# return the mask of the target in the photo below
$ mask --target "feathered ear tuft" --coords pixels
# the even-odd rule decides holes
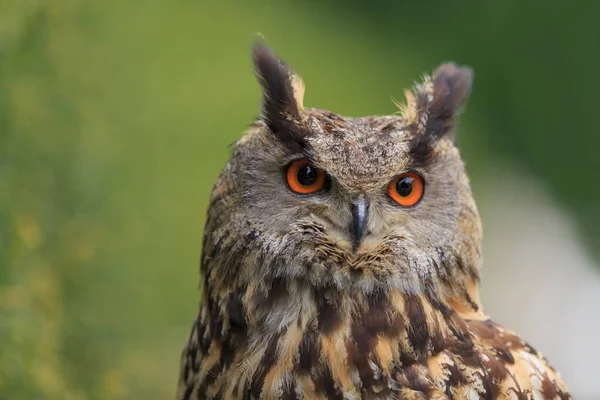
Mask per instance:
[[[252,54],[257,78],[263,89],[263,95],[262,118],[275,135],[282,140],[297,140],[304,136],[306,132],[302,127],[302,123],[305,119],[303,103],[304,85],[301,78],[290,69],[285,62],[279,59],[262,41],[257,41],[253,47]]]
[[[412,92],[406,92],[407,105],[403,111],[403,116],[407,123],[417,127],[417,133],[428,136],[433,136],[429,139],[437,139],[448,134],[453,135],[457,116],[461,108],[466,102],[470,94],[473,78],[473,72],[471,68],[465,67],[458,67],[453,63],[444,63],[435,70],[432,78],[425,77],[422,84],[416,85]]]
[[[442,129],[438,134],[441,136],[453,130],[456,121],[456,117],[462,107],[467,101],[471,91],[473,76],[473,72],[471,68],[463,67],[458,67],[452,63],[446,63],[437,68],[433,76],[432,87],[432,99],[429,108],[429,119],[436,120],[442,125]]]
[[[445,136],[454,141],[457,116],[461,108],[466,102],[470,94],[473,78],[473,70],[467,67],[458,67],[452,63],[444,63],[434,73],[432,78],[426,76],[422,83],[415,86],[412,92],[406,92],[407,105],[402,110],[402,116],[405,122],[414,135],[410,144],[411,157],[415,165],[425,164],[431,159],[433,146],[436,141]]]

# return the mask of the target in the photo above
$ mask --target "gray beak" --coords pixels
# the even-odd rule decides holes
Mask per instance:
[[[368,217],[368,205],[363,198],[359,198],[353,203],[352,208],[352,214],[353,218],[351,227],[350,228],[351,236],[355,252],[359,246],[361,241],[364,236],[366,228]]]

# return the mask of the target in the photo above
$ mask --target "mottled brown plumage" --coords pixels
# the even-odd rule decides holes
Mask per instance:
[[[562,380],[537,351],[512,332],[491,321],[483,312],[478,293],[481,247],[480,221],[460,155],[454,144],[456,115],[470,93],[472,70],[446,63],[410,93],[400,115],[348,118],[323,110],[303,108],[303,82],[260,43],[253,49],[254,60],[264,93],[263,115],[237,143],[212,192],[201,263],[202,299],[182,360],[178,399],[571,399]],[[291,161],[302,159],[329,176],[321,191],[310,194],[295,194],[285,182],[284,171]],[[389,181],[410,170],[423,177],[425,184],[422,199],[411,207],[400,206],[388,196]]]

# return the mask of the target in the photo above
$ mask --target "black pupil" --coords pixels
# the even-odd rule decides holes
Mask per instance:
[[[297,174],[298,182],[304,186],[310,186],[314,184],[317,180],[317,170],[309,164],[300,168]]]
[[[410,195],[412,191],[412,188],[413,178],[409,177],[404,177],[397,182],[396,189],[399,195],[403,197],[406,197]]]

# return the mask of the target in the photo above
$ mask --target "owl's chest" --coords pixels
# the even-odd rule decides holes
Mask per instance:
[[[423,367],[435,346],[443,346],[443,334],[423,326],[406,327],[389,308],[380,312],[373,308],[369,314],[352,315],[352,318],[341,318],[339,309],[328,307],[293,307],[288,304],[280,318],[274,318],[283,308],[272,307],[269,315],[273,320],[263,320],[257,326],[251,322],[245,331],[224,333],[209,313],[201,311],[188,350],[191,374],[195,374],[189,381],[189,399],[389,399],[408,398],[425,389],[434,395],[437,391],[428,369]]]
[[[397,379],[398,369],[392,366],[397,344],[381,339],[374,342],[371,349],[361,347],[367,343],[359,344],[340,333],[329,336],[320,335],[316,332],[300,332],[292,328],[285,332],[254,342],[249,338],[237,338],[237,342],[232,343],[212,341],[206,353],[200,356],[197,369],[199,373],[194,387],[198,388],[197,397],[189,398],[208,399],[214,398],[251,399],[397,399],[401,386]]]

